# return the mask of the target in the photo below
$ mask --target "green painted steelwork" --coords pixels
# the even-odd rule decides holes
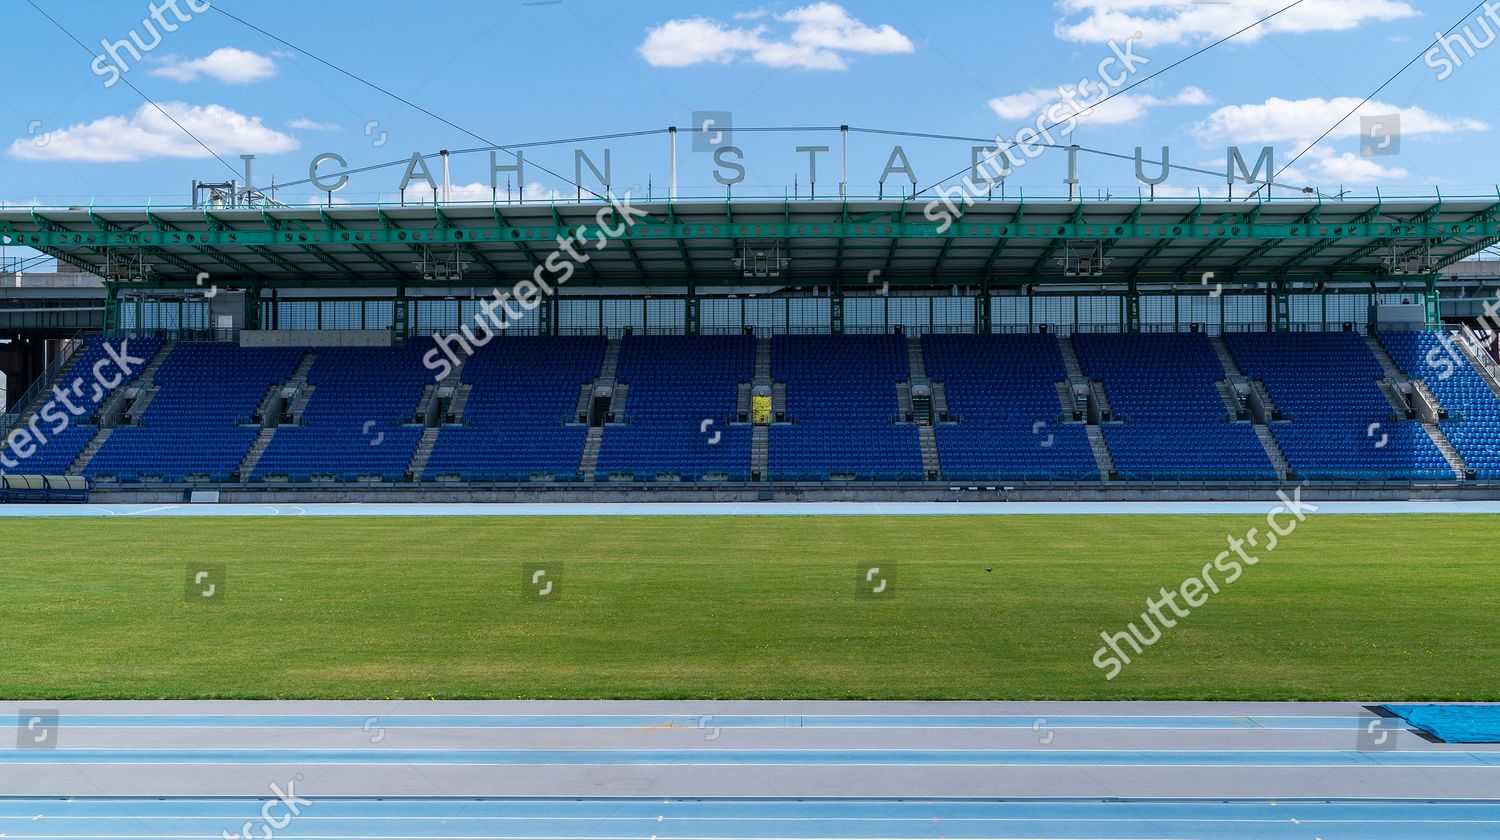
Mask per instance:
[[[1489,219],[1457,223],[1435,222],[1320,224],[1215,223],[1157,224],[1096,224],[1077,222],[1050,224],[959,223],[943,233],[937,224],[922,222],[841,222],[777,224],[744,223],[642,224],[627,229],[619,240],[717,240],[729,238],[872,240],[910,239],[1057,240],[1104,241],[1118,239],[1159,240],[1277,240],[1316,243],[1368,237],[1441,240],[1500,237],[1500,221]],[[581,239],[592,241],[607,229],[599,225],[514,227],[450,227],[442,225],[423,229],[230,229],[222,227],[196,232],[182,231],[152,215],[153,225],[132,230],[74,232],[57,228],[27,232],[0,221],[0,230],[17,244],[39,248],[151,249],[192,251],[228,247],[284,247],[325,249],[385,244],[442,245],[521,243],[552,246],[558,237],[579,230]]]

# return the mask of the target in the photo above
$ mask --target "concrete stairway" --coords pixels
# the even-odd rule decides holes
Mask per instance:
[[[1362,336],[1364,342],[1381,366],[1385,377],[1391,381],[1403,381],[1408,378],[1399,368],[1376,337],[1367,334]]]
[[[143,390],[128,409],[132,425],[139,425],[142,417],[150,404],[161,390],[161,386],[153,385]]]
[[[1102,381],[1095,381],[1090,384],[1093,389],[1094,397],[1102,416],[1108,417],[1115,420],[1112,408],[1105,385]]]
[[[625,408],[628,396],[629,389],[629,385],[624,383],[619,383],[614,386],[609,405],[609,412],[619,421],[623,421],[625,414]]]
[[[136,393],[135,402],[129,407],[133,422],[138,423],[141,416],[160,388],[153,384],[153,378],[169,354],[174,342],[164,342],[138,373],[134,382],[130,386],[117,388],[99,407],[96,412],[100,424],[97,432],[66,470],[66,475],[79,475],[107,441],[124,410],[124,404],[128,394]]]
[[[1270,418],[1275,416],[1281,412],[1271,397],[1263,382],[1255,380],[1250,383],[1254,396],[1254,400],[1263,406],[1267,417]]]
[[[767,339],[756,339],[754,378],[755,384],[771,384],[771,341]]]
[[[456,386],[451,399],[448,413],[451,414],[455,423],[462,423],[465,409],[473,387],[470,383],[464,383]]]
[[[1278,477],[1285,480],[1288,476],[1289,466],[1282,452],[1269,427],[1263,424],[1257,423],[1254,427],[1256,435],[1267,455]]]
[[[752,476],[758,476],[761,481],[768,480],[769,444],[769,427],[764,425],[755,425],[752,429],[751,454],[751,470]]]
[[[597,469],[598,459],[602,443],[603,427],[596,426],[588,428],[579,467],[579,476],[586,481],[593,481]]]
[[[620,353],[620,340],[609,340],[597,380],[598,384],[612,384],[617,374],[617,370]]]
[[[315,351],[309,351],[304,356],[287,381],[283,384],[283,388],[296,388],[296,393],[289,405],[286,412],[292,419],[293,424],[299,423],[303,413],[315,390],[316,386],[308,384],[307,379],[308,373],[315,362],[317,355]]]
[[[909,374],[912,385],[929,381],[925,367],[925,359],[920,338],[914,337],[907,337],[906,346],[909,365]]]
[[[66,470],[65,475],[80,475],[92,459],[102,447],[113,432],[113,428],[104,428],[99,430]]]
[[[938,382],[931,385],[932,391],[932,409],[935,423],[939,418],[948,417],[948,404],[946,398],[946,392],[945,383]]]
[[[1410,380],[1414,390],[1415,406],[1424,419],[1431,421],[1435,418],[1440,421],[1447,419],[1448,411],[1442,407],[1437,398],[1425,381],[1418,379]]]
[[[1080,381],[1086,381],[1086,377],[1083,372],[1070,338],[1059,334],[1056,338],[1065,366],[1069,380]]]
[[[928,425],[918,425],[919,443],[924,473],[928,480],[941,480],[941,468],[934,427]]]
[[[135,380],[128,386],[116,388],[112,394],[99,406],[97,413],[100,418],[100,427],[115,425],[125,410],[124,402],[133,391],[135,402],[128,408],[133,423],[138,423],[146,407],[160,388],[154,385],[154,377],[170,353],[174,342],[165,342],[138,372]]]
[[[1222,337],[1214,336],[1209,340],[1228,378],[1243,377],[1244,375]]]
[[[440,427],[425,427],[421,435],[407,469],[412,476],[414,481],[421,481],[423,473],[434,449],[441,429]]]
[[[588,416],[592,401],[592,396],[593,386],[591,382],[580,385],[578,398],[575,407],[575,414],[576,422],[585,423],[588,421]]]
[[[1496,396],[1500,399],[1500,364],[1493,360],[1477,335],[1466,324],[1453,334],[1453,340],[1463,355]]]
[[[1429,436],[1454,472],[1456,479],[1465,480],[1469,477],[1469,469],[1466,463],[1438,424],[1424,421],[1420,424]]]
[[[263,429],[274,427],[279,419],[276,409],[283,386],[277,383],[272,383],[267,389],[262,399],[257,406],[255,416],[260,418],[259,422]]]
[[[1227,379],[1215,382],[1216,389],[1232,421],[1239,420],[1243,409],[1234,393],[1233,386]]]
[[[273,439],[276,430],[275,427],[263,427],[258,433],[251,447],[237,469],[241,482],[248,482],[256,466]]]
[[[1071,422],[1074,414],[1078,409],[1070,383],[1066,381],[1058,381],[1054,383],[1060,406],[1065,422]]]
[[[1085,430],[1101,479],[1105,481],[1113,480],[1115,467],[1101,428],[1096,425],[1088,425]]]
[[[1377,382],[1377,386],[1392,409],[1394,415],[1399,419],[1407,419],[1411,410],[1410,406],[1398,391],[1396,385],[1389,379],[1384,379]]]

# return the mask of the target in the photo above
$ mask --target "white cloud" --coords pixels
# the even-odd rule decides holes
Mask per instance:
[[[28,160],[108,163],[137,161],[154,158],[207,158],[209,153],[151,104],[143,104],[133,114],[110,116],[52,131],[47,145],[37,146],[32,137],[18,138],[10,144],[8,152],[11,157]],[[259,117],[247,116],[220,105],[196,106],[181,102],[165,102],[160,105],[178,122],[221,155],[229,156],[244,153],[274,154],[297,149],[299,144],[295,138],[265,126]]]
[[[285,125],[288,129],[329,132],[334,132],[342,130],[340,125],[332,123],[324,123],[306,118],[298,118],[287,121]]]
[[[1315,98],[1292,100],[1273,97],[1263,103],[1228,106],[1218,109],[1197,125],[1195,131],[1201,140],[1226,143],[1273,143],[1279,141],[1297,141],[1304,145],[1316,139],[1323,131],[1357,106],[1361,100],[1355,97]],[[1335,139],[1358,137],[1360,130],[1360,117],[1399,114],[1402,137],[1427,134],[1437,135],[1488,130],[1487,123],[1468,117],[1443,117],[1414,106],[1405,108],[1373,100],[1363,106],[1335,129],[1328,137]]]
[[[162,64],[151,69],[151,75],[169,78],[179,82],[194,82],[201,76],[207,76],[229,84],[249,84],[270,78],[276,74],[275,63],[271,58],[254,52],[224,46],[201,58],[184,60],[174,57],[167,57]]]
[[[479,202],[488,203],[494,200],[504,203],[507,199],[504,185],[493,192],[489,182],[472,182],[465,184],[450,184],[449,199],[453,202]],[[535,201],[558,201],[573,200],[577,194],[546,187],[538,182],[530,182],[519,194],[512,188],[511,199],[523,199],[528,202]],[[406,187],[405,200],[409,203],[432,203],[435,191],[423,180],[415,179]],[[397,200],[398,194],[383,196],[381,200]]]
[[[770,67],[835,70],[847,69],[848,54],[876,55],[914,52],[912,41],[888,24],[870,26],[849,14],[843,6],[830,2],[817,2],[772,16],[777,23],[791,24],[791,30],[782,36],[774,34],[771,26],[763,24],[751,28],[733,27],[719,20],[703,16],[671,20],[650,29],[638,50],[649,65],[660,67],[684,67],[707,63],[727,64],[743,59]],[[762,9],[735,15],[737,20],[758,20],[768,15]]]
[[[1404,168],[1383,165],[1375,159],[1348,152],[1336,155],[1317,146],[1307,157],[1316,158],[1308,166],[1310,177],[1299,180],[1325,184],[1334,183],[1369,185],[1389,182],[1393,179],[1407,177],[1410,173]]]
[[[1065,40],[1090,43],[1126,40],[1139,32],[1142,45],[1189,43],[1223,38],[1288,5],[1286,0],[1239,0],[1217,3],[1187,3],[1180,0],[1056,0],[1063,17],[1055,26],[1055,35]],[[1369,21],[1389,21],[1418,16],[1416,8],[1401,0],[1307,0],[1236,37],[1238,41],[1254,41],[1272,33],[1303,33],[1353,30]]]
[[[1147,94],[1126,93],[1116,95],[1107,101],[1090,108],[1091,104],[1102,101],[1109,93],[1098,85],[1089,91],[1095,95],[1075,98],[1075,104],[1069,104],[1058,89],[1038,88],[989,100],[987,104],[999,118],[1031,124],[1041,115],[1049,122],[1058,122],[1079,114],[1079,122],[1097,125],[1113,125],[1131,122],[1145,116],[1154,108],[1165,106],[1204,105],[1211,104],[1212,100],[1200,87],[1189,86],[1170,96],[1163,97]],[[1060,109],[1054,110],[1053,105],[1059,105]]]

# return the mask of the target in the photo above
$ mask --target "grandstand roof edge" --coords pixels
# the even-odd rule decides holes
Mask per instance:
[[[528,277],[558,246],[558,237],[581,229],[590,246],[610,228],[623,247],[599,247],[578,262],[578,284],[725,281],[742,274],[733,261],[748,247],[781,247],[789,262],[782,281],[825,284],[880,275],[946,283],[1062,280],[1069,256],[1082,255],[1106,266],[1098,282],[1195,275],[1207,271],[1241,275],[1379,274],[1392,256],[1419,253],[1439,269],[1500,241],[1500,200],[1485,198],[1259,202],[1178,199],[1094,201],[1006,199],[951,206],[908,200],[684,201],[630,202],[641,220],[622,230],[607,202],[388,206],[164,208],[0,208],[0,235],[107,276],[122,276],[121,267],[147,265],[150,278],[166,284],[191,284],[200,272],[227,280],[304,286],[420,284],[424,262],[438,257],[468,264],[469,277],[490,281]]]

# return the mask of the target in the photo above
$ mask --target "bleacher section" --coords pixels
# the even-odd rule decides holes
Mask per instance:
[[[747,335],[729,336],[630,336],[623,339],[615,381],[628,386],[625,416],[604,428],[598,466],[600,478],[621,474],[648,481],[669,473],[687,481],[718,474],[737,481],[749,480],[751,427],[747,424],[730,425],[735,416],[739,383],[749,382],[754,374],[755,337]]]
[[[68,369],[56,385],[79,412],[75,413],[49,392],[42,401],[55,400],[56,409],[36,418],[36,428],[46,436],[46,443],[37,446],[34,453],[21,461],[15,469],[0,468],[3,473],[61,475],[66,471],[98,431],[94,414],[111,395],[133,384],[146,363],[133,364],[130,375],[112,389],[96,388],[95,365],[111,357],[104,347],[106,339],[90,338],[78,350]],[[163,343],[160,338],[140,338],[108,339],[120,355],[148,361],[157,353]],[[121,370],[111,361],[100,366],[99,375],[105,383],[114,382]],[[58,416],[66,416],[69,426],[56,435],[50,433],[59,425]]]
[[[1395,421],[1392,408],[1376,383],[1384,377],[1382,368],[1358,334],[1351,332],[1307,332],[1299,333],[1230,333],[1224,337],[1237,363],[1248,377],[1263,381],[1275,405],[1291,422],[1271,423],[1271,430],[1291,467],[1300,478],[1325,479],[1398,480],[1412,478],[1433,480],[1452,479],[1452,469],[1419,423]]]
[[[1120,480],[1276,479],[1275,472],[1250,423],[1232,423],[1214,384],[1226,375],[1207,336],[1198,333],[1079,334],[1071,337],[1082,368],[1092,381],[1103,381],[1117,423],[1104,423],[1102,429]]]
[[[593,381],[600,370],[606,346],[604,337],[507,337],[493,340],[466,361],[461,372],[462,381],[472,386],[460,425],[444,425],[423,474],[428,480],[456,474],[466,480],[499,481],[525,481],[538,474],[561,480],[576,480],[588,428],[573,421],[581,384]]]
[[[1468,467],[1479,480],[1500,481],[1500,399],[1462,356],[1452,356],[1437,333],[1382,333],[1379,338],[1404,377],[1358,332],[1228,333],[1229,361],[1201,334],[1078,334],[1069,339],[1084,378],[1103,383],[1116,422],[1101,423],[1102,434],[1062,415],[1073,360],[1052,334],[925,335],[917,348],[901,335],[777,335],[770,340],[770,367],[756,372],[756,339],[750,336],[627,336],[614,356],[603,337],[506,336],[481,347],[454,377],[461,398],[449,403],[422,360],[434,345],[425,339],[390,348],[319,347],[313,360],[304,348],[244,348],[236,344],[129,338],[129,356],[156,361],[150,380],[133,383],[145,395],[106,436],[96,426],[126,408],[94,385],[94,364],[107,357],[102,339],[90,339],[52,386],[82,381],[68,429],[53,436],[57,421],[39,413],[33,423],[49,440],[5,473],[60,474],[73,467],[97,483],[228,481],[246,464],[250,486],[323,479],[406,483],[409,469],[426,481],[602,483],[610,479],[746,482],[761,457],[769,481],[924,481],[932,468],[951,482],[1097,481],[1101,464],[1124,481],[1274,481],[1268,450],[1286,458],[1289,480],[1451,482]],[[296,419],[265,433],[252,417],[276,388],[305,373],[312,391]],[[1397,391],[1381,382],[1422,381],[1449,415],[1430,435],[1419,422],[1396,416]],[[937,418],[931,434],[901,414],[914,360],[920,360],[948,419]],[[771,381],[778,418],[764,432],[739,420],[743,386]],[[1249,377],[1253,423],[1232,421],[1219,387],[1227,363]],[[616,384],[610,415],[586,399],[595,382]],[[40,406],[30,404],[8,419],[19,429]],[[587,405],[597,427],[592,433],[578,415]],[[428,432],[417,412],[443,423]],[[926,423],[926,403],[914,415]]]
[[[109,475],[128,482],[150,475],[179,481],[189,476],[204,475],[223,482],[235,471],[257,434],[258,427],[247,424],[270,385],[286,381],[306,351],[302,348],[248,348],[229,343],[185,342],[175,345],[152,380],[162,388],[139,420],[140,426],[118,426],[84,471],[90,477]]]
[[[308,374],[312,395],[297,425],[279,425],[255,469],[253,479],[282,475],[296,482],[316,476],[330,476],[336,480],[350,480],[363,476],[378,476],[387,481],[402,481],[423,428],[411,421],[426,386],[433,383],[433,373],[422,364],[422,355],[434,346],[429,338],[398,347],[320,348]]]
[[[1478,479],[1500,480],[1500,400],[1457,348],[1450,351],[1435,332],[1382,332],[1378,337],[1390,356],[1408,377],[1423,381],[1449,415],[1449,420],[1438,424]]]
[[[924,477],[916,425],[897,423],[899,407],[895,383],[908,379],[909,369],[905,338],[894,335],[779,335],[772,338],[772,377],[786,386],[788,424],[773,424],[769,430],[769,477],[773,480],[828,480],[834,476],[852,475],[857,479],[882,480],[919,480]]]
[[[1100,476],[1082,424],[1063,424],[1055,382],[1067,379],[1064,360],[1054,337],[1046,334],[996,334],[988,335],[926,335],[921,339],[928,378],[945,386],[949,414],[956,422],[936,424],[935,431],[944,479],[960,481],[1061,479],[1066,480],[1097,480]]]

